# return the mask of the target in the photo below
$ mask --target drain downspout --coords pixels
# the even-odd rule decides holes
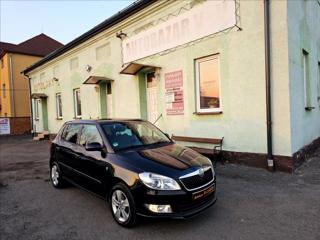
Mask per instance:
[[[11,96],[11,117],[16,117],[15,102],[15,95],[13,75],[13,69],[12,58],[12,54],[9,54],[9,62],[10,76],[9,74],[10,80],[10,84],[11,86],[10,85],[11,92],[10,90]]]
[[[264,24],[265,46],[265,71],[266,93],[266,113],[267,135],[267,162],[268,170],[272,171],[276,170],[274,168],[274,163],[272,145],[272,129],[271,96],[271,85],[270,72],[271,74],[270,65],[270,50],[271,52],[270,45],[270,1],[268,0],[264,0]]]

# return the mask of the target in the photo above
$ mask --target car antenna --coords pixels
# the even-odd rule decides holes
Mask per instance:
[[[158,118],[157,118],[153,124],[156,124],[158,120],[162,117],[162,113],[161,113]]]

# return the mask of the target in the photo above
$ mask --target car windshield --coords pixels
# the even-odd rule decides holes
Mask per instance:
[[[114,122],[102,124],[102,127],[111,146],[115,151],[145,146],[163,143],[169,143],[171,142],[166,135],[149,122],[139,121],[128,121],[126,122]]]

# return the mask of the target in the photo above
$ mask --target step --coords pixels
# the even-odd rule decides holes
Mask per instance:
[[[42,134],[47,135],[51,134],[48,132],[50,131],[43,131]]]
[[[35,141],[39,141],[41,139],[38,137],[33,137],[34,142]]]
[[[42,139],[43,138],[45,137],[45,134],[41,133],[40,132],[37,136],[37,137]]]

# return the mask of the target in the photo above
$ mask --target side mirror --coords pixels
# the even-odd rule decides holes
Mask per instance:
[[[97,142],[94,142],[90,143],[86,143],[86,146],[85,147],[86,151],[101,151],[103,150],[103,146],[99,143]]]

